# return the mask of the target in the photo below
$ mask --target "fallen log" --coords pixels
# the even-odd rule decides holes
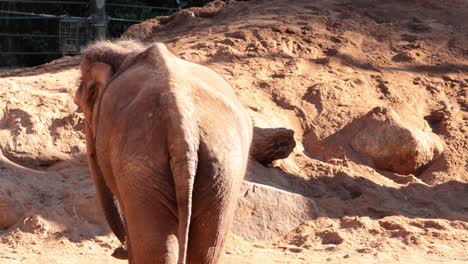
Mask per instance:
[[[269,164],[274,160],[287,158],[293,150],[296,145],[294,138],[294,131],[290,129],[284,128],[264,128],[254,127],[253,136],[253,140],[250,154],[252,158],[253,158],[263,165]]]

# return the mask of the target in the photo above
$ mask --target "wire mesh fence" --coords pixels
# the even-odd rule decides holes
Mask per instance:
[[[88,20],[83,19],[71,18],[65,18],[60,19],[59,24],[59,43],[60,51],[63,55],[68,54],[79,54],[80,48],[86,44],[92,37],[92,33],[91,26]]]
[[[91,1],[81,1],[20,0],[0,0],[0,69],[8,69],[35,66],[66,55],[79,54],[81,47],[96,37],[92,26]],[[107,14],[107,35],[111,38],[116,38],[131,25],[159,15],[169,15],[180,10],[182,1],[159,1],[165,3],[158,5],[154,3],[158,1],[131,0],[115,0],[106,2]]]

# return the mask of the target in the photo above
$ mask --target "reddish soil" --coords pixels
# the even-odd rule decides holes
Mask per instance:
[[[313,201],[313,218],[291,215],[292,211],[276,212],[272,205],[262,222],[270,237],[264,240],[257,235],[261,230],[248,230],[236,221],[222,263],[468,263],[468,257],[468,105],[467,98],[468,76],[468,2],[461,0],[373,1],[369,0],[319,1],[252,0],[248,1],[216,1],[205,7],[182,11],[173,16],[156,18],[131,27],[125,35],[147,42],[163,41],[182,58],[211,67],[229,81],[259,127],[286,127],[294,130],[297,146],[289,157],[265,167],[252,161],[247,180],[276,188],[295,195],[290,205],[295,206],[294,199]],[[96,204],[94,192],[84,156],[83,116],[75,111],[73,95],[79,81],[78,58],[65,58],[39,67],[0,74],[0,234],[0,263],[124,263],[109,256],[119,242],[110,233]],[[438,137],[443,145],[443,153],[411,174],[401,174],[379,169],[379,165],[351,146],[349,140],[356,132],[353,124],[376,107],[391,109],[410,127],[421,127],[422,132]],[[239,215],[244,215],[246,208],[239,207]]]

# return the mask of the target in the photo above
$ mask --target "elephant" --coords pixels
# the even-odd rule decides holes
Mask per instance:
[[[235,211],[242,182],[246,171],[253,130],[250,116],[226,80],[210,68],[183,60],[177,56],[163,43],[142,44],[131,40],[119,41],[101,41],[90,45],[83,50],[80,64],[81,82],[74,99],[84,115],[86,145],[88,162],[99,202],[110,227],[120,241],[127,246],[129,263],[171,263],[186,264],[219,263]]]

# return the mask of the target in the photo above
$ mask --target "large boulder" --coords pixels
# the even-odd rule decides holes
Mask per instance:
[[[391,109],[380,107],[376,107],[359,120],[355,127],[355,132],[351,137],[349,143],[354,150],[370,158],[374,164],[376,168],[395,172],[401,174],[417,174],[419,170],[436,158],[443,152],[443,142],[437,135],[432,132],[428,124],[423,119],[422,122],[411,120],[412,117],[407,117],[399,116],[396,112]]]
[[[232,231],[245,239],[253,241],[258,240],[269,240],[283,236],[298,226],[305,221],[315,219],[318,215],[318,211],[315,202],[308,198],[298,194],[288,192],[265,185],[244,181],[236,212]]]

